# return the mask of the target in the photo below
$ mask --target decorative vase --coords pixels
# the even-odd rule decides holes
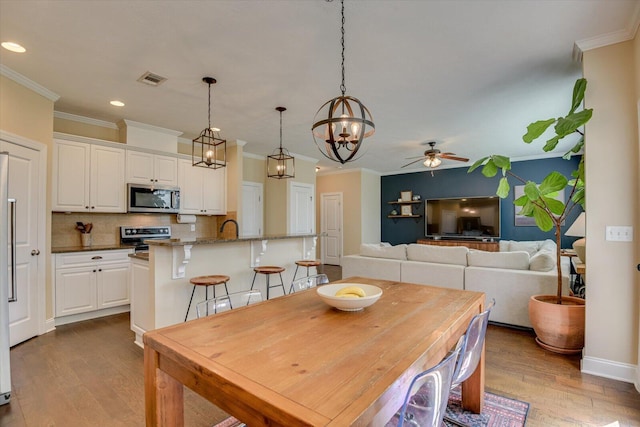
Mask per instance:
[[[550,351],[563,354],[576,354],[581,352],[584,346],[585,316],[585,300],[581,298],[568,296],[562,296],[562,304],[556,304],[557,296],[553,295],[533,295],[529,301],[529,316],[537,337],[536,342],[542,347]]]

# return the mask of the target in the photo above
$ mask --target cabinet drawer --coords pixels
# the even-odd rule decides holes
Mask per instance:
[[[88,265],[92,265],[97,263],[129,261],[128,255],[132,250],[108,250],[106,251],[96,251],[74,252],[60,254],[56,254],[56,268],[61,268]]]

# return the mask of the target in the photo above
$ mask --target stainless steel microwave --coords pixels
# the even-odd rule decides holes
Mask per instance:
[[[161,186],[157,185],[133,184],[129,183],[127,186],[127,202],[128,206],[127,211],[137,213],[178,213],[180,208],[180,191],[178,187]]]

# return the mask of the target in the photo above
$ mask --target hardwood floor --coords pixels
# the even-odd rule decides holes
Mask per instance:
[[[129,317],[127,313],[61,326],[54,331],[16,346],[11,351],[13,394],[11,403],[0,407],[0,426],[24,427],[59,426],[144,426],[143,351],[133,343],[134,336],[129,327]],[[489,325],[486,341],[486,389],[491,392],[525,401],[530,404],[527,426],[602,426],[617,420],[623,426],[640,426],[640,395],[631,384],[583,374],[579,370],[580,357],[557,355],[546,351],[536,345],[530,332]],[[222,411],[187,389],[185,393],[185,426],[210,426],[226,416]],[[340,269],[326,265],[324,271],[332,281],[340,277]]]

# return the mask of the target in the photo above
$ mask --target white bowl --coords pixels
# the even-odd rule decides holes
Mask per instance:
[[[322,285],[317,287],[317,293],[324,302],[331,306],[343,311],[358,311],[373,304],[379,299],[383,292],[379,287],[372,285],[356,283],[340,283],[338,284],[332,284]],[[365,297],[355,298],[347,298],[334,296],[341,289],[350,286],[357,286],[363,289],[366,295]]]

